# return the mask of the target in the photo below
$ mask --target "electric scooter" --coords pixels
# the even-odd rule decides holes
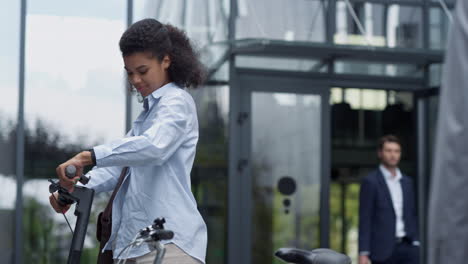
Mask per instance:
[[[81,186],[75,186],[73,192],[68,192],[68,190],[60,186],[58,181],[48,179],[51,183],[49,187],[49,192],[52,193],[58,191],[58,201],[59,205],[64,206],[77,203],[74,213],[77,219],[68,258],[67,264],[79,264],[90,214],[91,207],[94,195],[94,190]],[[288,263],[299,264],[351,264],[351,259],[347,256],[329,249],[321,248],[309,251],[293,248],[281,248],[276,251],[275,256]],[[165,249],[164,244],[160,241],[172,239],[175,234],[170,230],[164,229],[165,218],[158,218],[154,220],[153,224],[140,230],[132,241],[122,250],[117,258],[127,253],[134,247],[147,243],[152,251],[156,249],[157,253],[153,264],[161,264],[165,254]],[[73,165],[66,168],[66,176],[69,178],[75,178],[76,169]],[[82,175],[79,180],[83,185],[87,184],[89,180],[86,176]],[[118,264],[122,262],[125,264],[126,260],[119,260]]]

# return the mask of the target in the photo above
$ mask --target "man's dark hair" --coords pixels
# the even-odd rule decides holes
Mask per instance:
[[[386,136],[382,136],[379,140],[378,146],[378,150],[380,151],[382,150],[385,143],[397,143],[401,148],[401,143],[399,139],[399,138],[394,135],[384,135]]]

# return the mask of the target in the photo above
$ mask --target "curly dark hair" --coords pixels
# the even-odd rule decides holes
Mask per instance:
[[[204,82],[206,75],[206,71],[185,32],[169,24],[163,24],[154,19],[147,18],[136,22],[129,27],[123,34],[119,42],[120,49],[123,57],[139,52],[149,52],[160,61],[167,55],[171,58],[171,63],[168,69],[168,74],[171,81],[182,87],[196,88]]]

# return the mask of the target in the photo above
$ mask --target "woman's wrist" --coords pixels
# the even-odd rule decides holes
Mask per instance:
[[[91,151],[83,151],[81,152],[75,156],[76,159],[82,167],[84,167],[88,165],[95,165],[93,161],[92,155]]]
[[[96,157],[95,153],[94,148],[92,148],[87,151],[89,151],[91,155],[92,165],[95,166],[96,166]]]

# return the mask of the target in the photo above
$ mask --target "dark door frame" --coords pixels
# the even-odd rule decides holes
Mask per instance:
[[[250,263],[251,237],[251,210],[252,206],[251,199],[251,181],[249,157],[250,157],[251,129],[250,115],[251,111],[251,95],[253,91],[278,92],[305,94],[315,94],[321,96],[321,139],[322,137],[320,212],[320,247],[329,247],[329,215],[330,153],[331,149],[330,140],[330,122],[329,87],[308,77],[300,76],[293,76],[289,74],[279,75],[274,72],[258,72],[239,69],[235,72],[236,78],[231,79],[230,100],[230,143],[229,168],[228,237],[228,263]]]

